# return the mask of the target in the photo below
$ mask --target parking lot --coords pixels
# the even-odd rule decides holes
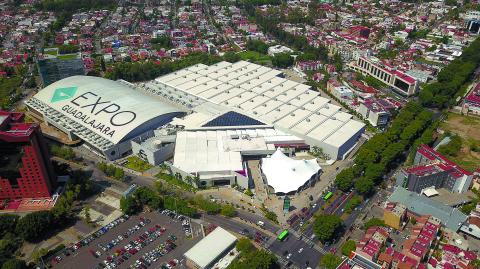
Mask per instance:
[[[92,236],[87,237],[65,251],[61,254],[54,256],[43,262],[52,264],[53,268],[92,268],[103,268],[107,269],[114,268],[184,268],[183,254],[201,239],[200,226],[180,216],[164,214],[157,212],[142,213],[138,216],[123,217],[101,229]]]

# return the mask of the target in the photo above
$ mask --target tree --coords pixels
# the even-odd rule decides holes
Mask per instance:
[[[355,176],[353,169],[349,168],[347,168],[338,173],[335,180],[335,185],[341,190],[345,192],[349,191],[353,185],[353,183]]]
[[[328,253],[321,257],[320,263],[321,267],[328,269],[336,269],[341,262],[342,262],[341,258],[331,253]]]
[[[323,214],[325,215],[320,215],[315,218],[313,229],[315,234],[322,243],[331,241],[341,234],[340,233],[343,231],[343,224],[342,220],[339,216],[333,215],[327,215]]]
[[[125,176],[124,170],[120,168],[116,167],[115,170],[114,174],[114,178],[118,180],[123,180]]]
[[[360,204],[362,200],[360,196],[356,195],[353,197],[346,203],[344,208],[346,213],[350,213]]]
[[[256,250],[255,246],[252,243],[249,238],[243,237],[241,238],[240,238],[236,244],[236,249],[240,252],[244,253],[248,253]]]
[[[1,269],[26,269],[27,267],[25,261],[13,258],[8,260],[2,265]]]
[[[163,36],[156,38],[152,38],[150,41],[152,45],[152,46],[155,50],[159,50],[163,48],[165,49],[169,49],[172,48],[172,43],[171,39],[167,36]]]
[[[221,212],[220,213],[225,216],[230,217],[234,217],[237,213],[235,209],[232,205],[227,204],[227,205],[222,206]]]
[[[19,218],[19,216],[11,214],[3,214],[1,215],[0,216],[0,238],[2,238],[8,233],[14,233],[15,231],[15,227]]]
[[[16,251],[20,248],[22,244],[22,240],[15,235],[11,233],[7,233],[0,241],[0,264],[4,263],[8,260],[14,258],[14,255]]]
[[[366,230],[370,228],[371,227],[377,226],[381,226],[383,227],[385,226],[385,222],[383,220],[376,218],[371,218],[371,219],[367,221],[364,225],[364,229]]]
[[[290,56],[290,54],[284,53],[277,53],[279,54],[274,54],[276,55],[272,57],[272,64],[277,67],[284,68],[286,68],[292,65],[293,65],[293,57]]]
[[[232,63],[236,62],[242,59],[241,58],[238,54],[237,54],[233,52],[226,52],[224,56],[223,56],[225,60],[226,61]]]
[[[377,153],[374,151],[367,148],[367,146],[364,146],[359,152],[356,158],[355,159],[355,163],[360,166],[365,167],[369,164],[374,163],[378,160],[378,153]]]
[[[341,248],[342,254],[348,257],[349,257],[352,251],[355,251],[356,247],[356,242],[353,240],[348,240],[343,244]]]
[[[86,205],[84,209],[85,219],[85,220],[87,223],[91,223],[90,207],[89,205]]]
[[[197,205],[201,209],[207,212],[207,214],[218,214],[221,210],[222,209],[220,205],[216,203],[209,200],[204,199],[201,195],[196,195],[193,200],[194,204]]]
[[[269,220],[273,221],[274,223],[278,223],[278,217],[274,212],[269,210],[265,208],[262,208],[262,210],[264,214],[265,217]]]
[[[370,194],[373,190],[374,186],[374,183],[372,179],[364,177],[361,178],[355,182],[355,189],[359,194],[366,195]]]
[[[385,166],[379,163],[375,163],[366,167],[364,176],[370,179],[377,184],[380,183],[383,177],[384,172],[385,173]]]
[[[36,240],[42,237],[47,231],[51,230],[52,218],[50,212],[46,211],[37,211],[39,212],[34,212],[26,215],[18,220],[16,227],[16,234],[17,234],[24,239],[31,242]]]
[[[450,157],[454,157],[457,156],[461,149],[462,145],[462,139],[461,137],[457,135],[453,135],[450,139],[452,139],[446,144],[441,145],[438,149],[438,153],[439,152]]]
[[[259,40],[251,40],[251,39],[247,41],[246,45],[246,49],[252,51],[256,51],[262,54],[267,54],[268,49],[268,45],[265,43]]]
[[[122,197],[120,200],[120,207],[123,213],[126,214],[131,215],[137,213],[141,210],[140,206],[138,205],[133,197],[129,196],[130,197]]]
[[[234,260],[228,267],[230,269],[249,269],[253,268],[258,269],[271,269],[278,268],[276,256],[262,249],[262,250],[251,251],[245,253],[241,253],[239,258]]]

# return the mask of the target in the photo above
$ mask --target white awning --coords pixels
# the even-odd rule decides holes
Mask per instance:
[[[430,188],[427,188],[423,190],[423,194],[428,197],[432,197],[440,194],[439,193],[434,187]]]
[[[267,177],[268,185],[275,189],[275,192],[279,193],[287,193],[298,190],[302,186],[316,174],[321,168],[315,159],[307,160],[297,160],[290,158],[278,149],[277,151],[268,158],[262,158],[262,172]]]

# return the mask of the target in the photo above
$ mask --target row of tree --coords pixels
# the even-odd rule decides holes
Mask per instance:
[[[114,80],[121,79],[132,82],[151,80],[159,76],[166,74],[197,64],[201,63],[209,65],[222,61],[222,57],[210,55],[205,53],[194,53],[179,60],[174,61],[167,59],[155,62],[151,61],[130,63],[132,62],[124,62],[114,65],[113,68],[106,73],[105,77]]]
[[[421,103],[425,106],[439,108],[444,108],[452,106],[457,102],[456,97],[461,96],[466,88],[465,84],[470,81],[475,71],[480,65],[480,39],[478,38],[468,46],[463,52],[461,56],[453,61],[439,72],[436,82],[425,85],[419,95]]]
[[[125,178],[125,173],[123,169],[116,166],[112,164],[108,164],[104,162],[100,162],[97,166],[99,170],[101,170],[106,176],[111,177],[118,180],[124,180]]]
[[[35,7],[38,9],[56,12],[77,12],[83,9],[93,9],[110,8],[116,6],[116,1],[112,0],[84,0],[80,1],[72,0],[44,0],[36,2]]]
[[[363,145],[356,156],[353,166],[340,172],[335,179],[336,186],[343,191],[349,191],[353,186],[359,194],[367,195],[371,194],[375,186],[381,183],[390,172],[410,154],[410,159],[420,144],[431,144],[433,140],[433,134],[438,125],[438,121],[433,119],[435,114],[423,107],[427,105],[432,105],[440,107],[445,107],[452,103],[441,101],[451,99],[468,80],[480,61],[480,55],[478,51],[480,44],[477,38],[463,53],[469,60],[460,58],[454,61],[439,74],[438,82],[426,85],[423,91],[427,90],[427,95],[421,93],[420,102],[412,101],[406,105],[392,122],[390,127],[386,132],[377,134]],[[314,229],[315,233],[323,243],[333,240],[343,229],[342,220],[335,216],[327,215],[322,215],[315,218]],[[333,256],[323,257],[321,263],[328,268],[334,267],[339,261]],[[458,139],[454,137],[451,143],[444,146],[445,152],[458,151]],[[365,225],[365,229],[374,226],[385,226],[384,221],[377,219],[371,219]],[[431,102],[424,98],[431,94]],[[345,247],[349,250],[352,246]],[[477,50],[476,54],[471,50]]]
[[[168,209],[190,217],[196,217],[198,214],[197,208],[209,214],[221,214],[228,217],[234,217],[237,213],[235,209],[232,205],[222,205],[206,199],[199,195],[198,195],[191,199],[184,197],[180,197],[179,193],[174,194],[169,190],[165,189],[161,183],[157,182],[156,185],[157,191],[146,187],[141,187],[135,190],[134,193],[127,197],[122,198],[120,202],[121,210],[126,214],[135,214],[143,210],[144,205],[146,205],[152,209]]]
[[[77,157],[76,156],[72,148],[70,147],[56,145],[52,145],[51,150],[50,150],[52,154],[53,155],[60,158],[67,160],[73,160]]]
[[[354,187],[357,192],[364,195],[370,194],[375,186],[381,183],[384,177],[404,159],[406,154],[410,149],[410,145],[417,146],[422,143],[432,143],[432,132],[426,130],[432,128],[432,121],[433,113],[426,109],[416,102],[410,102],[400,112],[386,132],[377,134],[364,144],[359,151],[355,159],[353,166],[342,171],[336,177],[335,183],[338,188],[343,191],[347,191]]]

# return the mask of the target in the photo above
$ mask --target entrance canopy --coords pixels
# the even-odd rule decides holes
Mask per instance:
[[[287,193],[296,191],[301,187],[315,175],[316,175],[321,168],[315,159],[307,160],[297,160],[290,158],[278,149],[268,158],[262,158],[262,171],[266,178],[269,186],[270,186],[274,189],[276,193]]]

